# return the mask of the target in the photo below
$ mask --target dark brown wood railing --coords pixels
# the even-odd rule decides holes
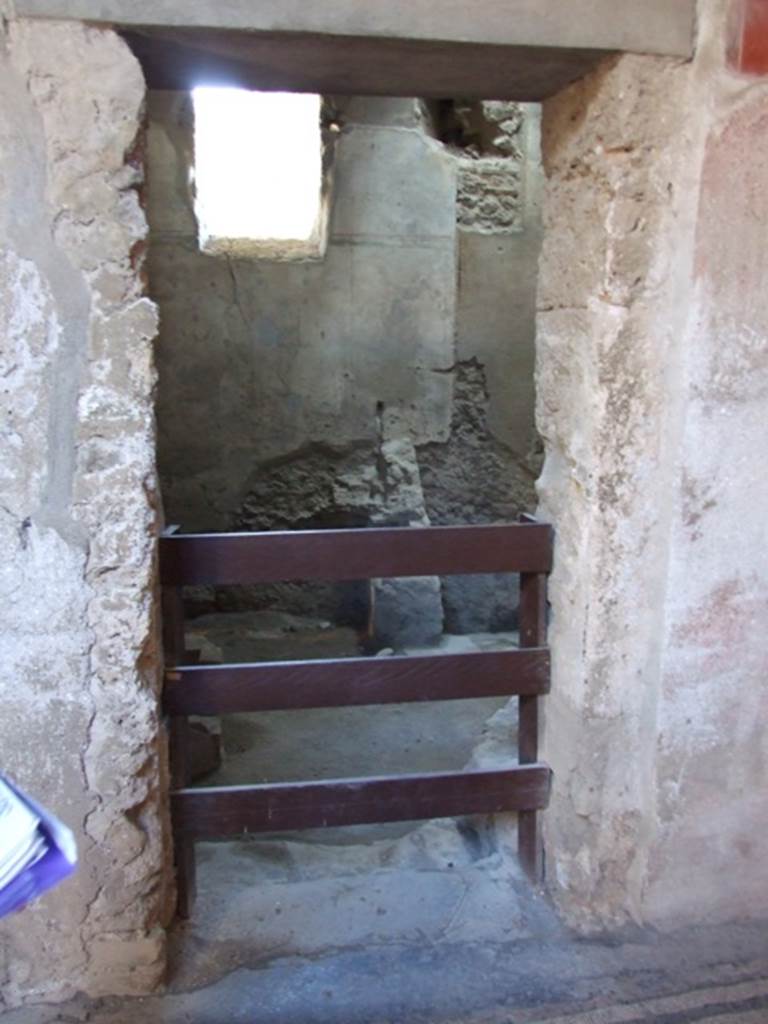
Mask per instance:
[[[171,808],[176,856],[179,914],[188,916],[194,896],[194,841],[237,834],[513,811],[519,812],[519,853],[527,874],[537,882],[543,874],[539,811],[548,805],[551,777],[549,767],[538,763],[539,698],[550,689],[550,663],[546,640],[546,579],[552,563],[552,533],[550,527],[529,520],[515,525],[306,531],[298,532],[185,535],[170,529],[160,539],[160,570],[163,594],[165,656],[164,710],[169,717],[172,779]],[[520,650],[452,655],[346,659],[209,666],[185,664],[182,589],[183,585],[257,583],[304,580],[352,580],[382,577],[493,573],[520,572]],[[190,715],[447,700],[516,695],[520,700],[518,764],[501,769],[242,786],[189,788]]]

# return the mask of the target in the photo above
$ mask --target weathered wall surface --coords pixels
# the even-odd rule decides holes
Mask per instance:
[[[0,49],[0,350],[3,410],[0,476],[2,714],[0,718],[0,767],[60,816],[76,833],[81,861],[78,874],[32,908],[0,924],[0,1009],[26,998],[57,998],[80,989],[93,993],[150,991],[163,973],[166,902],[156,665],[152,616],[155,503],[152,340],[156,327],[155,308],[144,296],[132,259],[147,229],[136,191],[141,178],[140,159],[130,161],[139,130],[144,92],[142,75],[132,55],[113,33],[72,24],[11,22]]]
[[[465,125],[459,148],[452,150],[458,161],[457,217],[458,230],[458,272],[455,340],[457,365],[450,436],[446,444],[425,446],[418,454],[429,514],[434,523],[514,521],[520,511],[534,509],[533,484],[541,468],[540,441],[535,429],[534,342],[536,284],[541,237],[541,209],[540,108],[533,106],[486,101],[455,106]],[[514,628],[518,579],[508,576],[449,577],[442,580],[447,629],[456,633]]]
[[[704,149],[694,252],[694,279],[687,327],[686,406],[679,456],[682,471],[670,496],[673,514],[657,753],[659,834],[649,860],[647,904],[650,916],[697,918],[703,909],[721,918],[750,917],[768,911],[768,535],[765,511],[768,507],[768,264],[765,246],[768,217],[768,83],[721,76],[718,100]]]
[[[189,529],[245,529],[498,521],[533,505],[533,482],[538,468],[532,379],[535,271],[539,242],[538,120],[514,104],[467,104],[455,147],[435,141],[432,114],[415,100],[333,98],[341,131],[336,148],[328,250],[323,261],[289,264],[200,253],[189,182],[194,159],[192,108],[186,94],[159,93],[151,95],[149,153],[150,284],[160,307],[159,462],[168,517]],[[509,627],[516,596],[503,582],[463,580],[443,583],[448,628],[457,631]],[[429,640],[443,613],[431,606],[421,639]],[[424,583],[427,606],[440,601],[432,585]]]
[[[614,925],[630,918],[663,926],[768,913],[768,762],[765,635],[768,624],[768,554],[762,510],[768,501],[764,461],[768,440],[764,411],[768,376],[768,293],[762,241],[766,216],[768,86],[724,71],[726,4],[702,2],[700,48],[694,65],[656,58],[622,57],[544,106],[545,238],[539,297],[538,425],[545,439],[546,461],[540,484],[541,510],[558,528],[556,567],[552,582],[554,678],[547,714],[545,754],[556,770],[555,798],[546,824],[550,883],[567,916],[583,927]]]
[[[452,160],[418,126],[418,106],[405,100],[350,104],[336,160],[334,198],[327,254],[322,261],[290,264],[213,257],[200,252],[187,181],[191,161],[192,127],[189,97],[161,92],[151,96],[149,156],[150,283],[161,309],[159,422],[161,472],[169,517],[178,516],[186,529],[227,528],[257,486],[262,466],[292,458],[311,446],[330,445],[339,450],[407,436],[415,444],[446,439],[449,425],[455,296],[455,172]],[[283,509],[295,521],[304,515],[299,488],[293,510]],[[247,506],[256,523],[259,514],[252,496]],[[259,513],[268,521],[273,512],[267,507]]]

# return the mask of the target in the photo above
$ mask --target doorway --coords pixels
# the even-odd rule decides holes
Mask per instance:
[[[198,163],[204,154],[191,91],[152,90],[149,95],[148,161],[149,289],[160,310],[158,452],[166,519],[187,532],[353,529],[508,523],[533,510],[542,450],[534,427],[534,301],[540,226],[539,107],[507,101],[323,95],[315,131],[323,155],[319,188],[326,218],[316,252],[296,252],[272,239],[266,253],[252,236],[207,245],[201,226]],[[363,916],[349,935],[373,925],[394,936],[420,919],[428,928],[444,886],[458,886],[494,906],[493,917],[514,920],[525,884],[516,859],[516,816],[482,816],[304,831],[199,844],[200,904],[189,928],[208,927],[218,905],[251,906],[253,943],[270,947],[276,918],[264,909],[275,898],[306,906],[308,885],[319,914],[297,949],[324,942],[328,913],[320,908],[351,887],[362,905],[369,886],[385,885],[374,922]],[[202,664],[491,652],[517,649],[519,591],[517,575],[417,576],[357,582],[189,587],[185,589],[186,646]],[[242,713],[196,723],[206,734],[194,775],[204,787],[490,767],[517,759],[517,699],[483,697],[437,703]],[[257,118],[232,125],[279,162],[283,136],[294,138],[300,127],[288,117],[269,131]],[[403,884],[426,895],[402,902]],[[242,102],[242,94],[223,91],[218,101]],[[239,201],[255,205],[264,197],[253,191]]]

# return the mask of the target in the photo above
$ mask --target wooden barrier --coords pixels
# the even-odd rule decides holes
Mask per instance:
[[[546,640],[546,579],[552,563],[552,531],[547,525],[527,521],[513,525],[189,535],[167,530],[159,542],[166,659],[164,710],[169,717],[173,791],[171,797],[180,916],[188,916],[194,897],[194,841],[236,834],[513,811],[519,812],[519,852],[527,874],[538,882],[543,869],[538,811],[547,806],[551,782],[550,768],[538,763],[538,698],[549,691],[550,663]],[[211,666],[189,664],[184,649],[182,589],[184,585],[258,583],[300,580],[349,580],[382,577],[493,573],[520,572],[520,650],[447,655],[359,658]],[[519,764],[490,771],[472,771],[243,786],[189,788],[189,715],[464,699],[506,695],[520,697]]]

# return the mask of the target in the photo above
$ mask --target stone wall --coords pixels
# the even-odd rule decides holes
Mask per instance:
[[[496,521],[533,506],[537,461],[532,374],[535,269],[539,240],[537,111],[512,104],[450,105],[462,136],[441,144],[441,116],[416,100],[332,97],[326,100],[326,113],[340,127],[335,151],[329,243],[324,260],[290,264],[201,254],[190,186],[194,156],[192,105],[187,94],[157,93],[150,97],[149,172],[150,288],[160,307],[159,463],[168,516],[189,531]],[[497,627],[505,605],[507,626],[516,595],[500,581],[444,583],[449,629]],[[424,581],[424,641],[442,621],[438,591]],[[294,611],[298,594],[281,589],[268,595],[271,606],[287,600]],[[485,184],[474,207],[468,198],[477,175]]]
[[[533,485],[541,467],[540,440],[535,428],[534,345],[535,300],[541,235],[540,109],[536,106],[493,101],[451,102],[447,118],[437,115],[438,130],[457,162],[458,270],[456,324],[456,375],[450,436],[446,443],[426,446],[418,452],[428,511],[433,523],[513,522],[521,510],[534,511]],[[447,630],[458,633],[515,628],[518,578],[509,576],[444,578],[443,593]]]
[[[345,130],[337,148],[331,233],[324,260],[286,263],[218,258],[200,252],[188,185],[193,149],[191,101],[186,94],[151,93],[149,165],[150,287],[160,306],[159,371],[160,467],[168,513],[187,529],[226,529],[248,509],[255,525],[271,525],[271,509],[256,510],[254,498],[263,468],[300,459],[309,447],[330,446],[339,454],[364,444],[373,453],[381,442],[405,435],[416,444],[446,439],[449,427],[455,296],[455,170],[440,146],[418,129],[420,108],[406,100],[351,104],[344,114]],[[321,509],[302,510],[303,473],[298,474],[292,509],[282,506],[285,519],[297,521]]]
[[[700,45],[695,63],[625,55],[544,105],[543,147],[547,180],[538,321],[538,422],[547,456],[540,484],[541,511],[557,528],[556,566],[552,580],[554,679],[547,709],[545,754],[555,769],[554,800],[546,820],[550,885],[569,919],[587,929],[632,920],[666,926],[768,913],[768,795],[764,783],[768,765],[765,632],[768,625],[768,550],[764,541],[766,418],[768,303],[762,241],[766,209],[768,85],[724,70],[726,3],[707,0],[701,4]]]
[[[143,295],[138,270],[146,226],[137,191],[141,181],[140,127],[145,86],[136,60],[114,33],[73,24],[12,22],[5,27],[0,54],[0,247],[2,426],[0,473],[2,712],[0,719],[0,767],[65,821],[75,831],[81,862],[76,876],[22,914],[0,923],[0,1010],[25,998],[58,998],[81,989],[91,993],[148,991],[158,983],[164,967],[164,922],[168,909],[162,762],[157,708],[158,664],[153,623],[154,543],[157,517],[154,460],[152,339],[156,329],[155,307]]]
[[[552,580],[554,683],[547,705],[545,754],[556,770],[553,805],[545,817],[550,883],[568,919],[585,928],[639,921],[661,925],[768,914],[765,647],[768,565],[764,534],[768,309],[764,254],[767,84],[724,70],[726,3],[701,0],[701,42],[695,64],[650,57],[619,57],[548,104],[544,113],[547,201],[539,308],[538,422],[547,447],[540,509],[557,527],[556,569]],[[2,767],[75,829],[82,857],[78,876],[1,928],[0,1006],[72,993],[147,991],[161,978],[169,901],[153,611],[156,510],[152,415],[154,306],[143,296],[139,272],[146,225],[139,201],[143,83],[136,62],[114,33],[72,24],[10,22],[0,52],[0,204],[3,416],[0,591],[3,609]],[[446,326],[447,284],[457,251],[452,226],[415,228],[397,255],[421,283],[364,317],[348,289],[342,317],[327,304],[349,281],[399,281],[387,260],[391,210],[351,192],[326,288],[313,281],[318,267],[297,266],[282,284],[261,266],[256,289],[236,264],[202,265],[189,247],[195,229],[169,208],[158,241],[170,250],[161,296],[166,326],[181,325],[190,296],[206,291],[215,317],[177,335],[164,370],[191,444],[173,454],[186,474],[208,473],[204,511],[189,527],[228,525],[229,508],[244,510],[256,444],[274,466],[303,449],[310,430],[350,423],[341,442],[387,453],[394,468],[407,442],[422,450],[421,495],[429,496],[428,474],[442,474],[437,446],[466,445],[506,406],[498,383],[509,378]],[[372,163],[371,176],[403,168],[393,154],[410,145],[432,163],[436,178],[452,194],[450,154],[391,109],[374,133],[361,111],[350,117],[352,150],[363,161],[373,134],[387,137],[386,159]],[[382,372],[382,340],[399,336],[404,323],[417,328],[404,339],[388,389],[346,390],[344,373]],[[282,387],[274,421],[245,399],[258,376]],[[182,141],[165,127],[160,135],[171,185],[185,173]],[[356,261],[365,240],[351,226],[361,211],[381,219],[369,257]],[[241,471],[234,502],[212,451]],[[290,400],[303,387],[317,398],[311,417]],[[245,428],[207,440],[213,422],[227,431],[237,409]],[[171,498],[184,513],[196,489],[180,484]],[[418,184],[405,175],[397,197],[404,202]],[[407,438],[385,433],[397,421],[408,424]]]

